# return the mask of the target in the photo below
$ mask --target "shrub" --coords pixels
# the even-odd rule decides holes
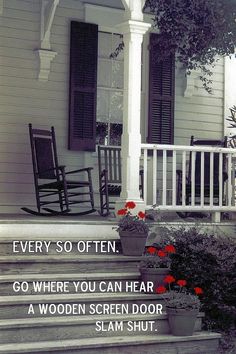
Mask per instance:
[[[222,330],[227,331],[234,327],[236,323],[236,245],[236,241],[226,236],[222,237],[215,235],[210,235],[194,227],[189,229],[169,230],[166,233],[167,240],[169,238],[176,249],[176,253],[173,254],[171,268],[173,276],[179,279],[185,278],[190,286],[198,286],[204,289],[204,296],[202,299],[202,309],[205,313],[205,326],[209,329]]]

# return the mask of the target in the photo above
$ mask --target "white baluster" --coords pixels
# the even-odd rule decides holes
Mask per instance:
[[[175,206],[176,204],[176,152],[174,149],[173,153],[172,166],[172,206]]]
[[[210,152],[210,207],[214,206],[213,205],[214,193],[213,194],[214,180],[214,173],[213,175],[214,167],[214,153],[212,152]]]
[[[204,152],[201,152],[201,190],[200,194],[201,206],[204,206],[204,162],[205,156]]]
[[[182,206],[185,206],[186,204],[186,151],[183,151],[182,154]]]
[[[157,202],[157,150],[154,149],[153,152],[153,177],[152,181],[153,185],[153,204],[154,206]]]
[[[197,152],[193,151],[189,153],[191,153],[191,205],[194,206],[195,204],[195,167],[196,157],[196,153]]]
[[[167,193],[166,189],[167,183],[166,184],[167,174],[167,154],[166,150],[163,150],[163,185],[162,202],[163,206],[166,206],[166,191]]]
[[[144,202],[146,206],[147,204],[147,149],[144,149]]]

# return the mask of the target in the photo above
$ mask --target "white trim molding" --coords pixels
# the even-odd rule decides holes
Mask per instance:
[[[142,10],[144,5],[144,1],[142,0],[122,0],[123,5],[125,8],[125,19],[129,19],[138,21],[142,21],[143,19],[143,14]]]
[[[98,25],[99,31],[102,31],[112,33],[117,32],[115,33],[120,33],[119,29],[118,29],[117,25],[121,24],[125,19],[125,11],[120,9],[113,8],[95,5],[94,5],[86,3],[84,4],[85,10],[85,22],[89,23],[93,23]],[[148,14],[144,14],[144,22],[151,24],[153,23],[152,18],[152,16]]]
[[[106,7],[95,5],[87,4],[87,3],[84,5],[85,9],[85,22],[90,23],[94,23],[98,25],[99,31],[102,31],[112,33],[114,32],[114,28],[117,24],[121,23],[124,19],[124,10],[117,9]]]
[[[45,49],[39,49],[35,51],[38,53],[39,59],[39,70],[38,77],[39,81],[48,81],[51,65],[52,60],[54,59],[57,54],[57,52]]]
[[[35,51],[38,53],[39,61],[39,67],[38,80],[43,81],[48,81],[51,65],[52,60],[54,59],[57,54],[57,52],[51,50],[51,45],[50,41],[52,25],[56,10],[60,0],[41,0],[41,13],[40,36],[40,48]]]
[[[41,48],[50,50],[51,48],[50,40],[52,23],[54,18],[56,9],[59,3],[59,0],[41,0],[41,17],[40,38],[40,44]]]

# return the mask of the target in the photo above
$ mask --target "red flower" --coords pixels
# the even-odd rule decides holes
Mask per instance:
[[[164,251],[168,252],[169,253],[176,253],[176,250],[174,246],[172,245],[166,245],[164,249]]]
[[[125,208],[132,209],[133,209],[137,206],[136,205],[133,201],[129,201],[131,202],[127,202],[125,205]]]
[[[156,293],[158,294],[162,294],[166,292],[167,290],[165,286],[158,286],[156,289]]]
[[[178,280],[177,283],[180,287],[186,286],[187,283],[186,280]]]
[[[144,212],[140,211],[138,214],[139,218],[144,219],[146,215]]]
[[[151,246],[147,248],[147,252],[150,254],[155,254],[156,250],[156,248]]]
[[[171,283],[175,282],[175,278],[171,275],[167,275],[164,279],[163,281],[166,283],[170,284]]]
[[[197,296],[198,295],[204,294],[203,293],[203,292],[202,288],[199,287],[195,287],[194,290]]]
[[[160,257],[166,257],[167,255],[163,250],[159,250],[158,252],[157,250],[157,255]]]
[[[126,209],[121,209],[117,211],[117,214],[121,216],[126,215],[127,211]]]

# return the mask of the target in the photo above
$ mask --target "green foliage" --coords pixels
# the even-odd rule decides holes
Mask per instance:
[[[236,127],[236,106],[234,105],[233,107],[229,108],[230,112],[230,116],[228,116],[228,118],[225,119],[231,123],[229,125],[228,128],[235,129]],[[234,134],[235,135],[230,135],[228,138],[228,142],[231,147],[235,147],[235,143],[236,135]]]
[[[211,92],[209,85],[211,81],[209,77],[213,74],[209,67],[214,66],[217,59],[217,55],[223,56],[228,55],[232,55],[236,46],[236,7],[235,0],[147,0],[145,6],[154,16],[154,26],[160,31],[159,42],[158,44],[163,56],[168,57],[171,53],[176,55],[177,61],[181,62],[187,70],[187,75],[194,69],[201,69],[203,75],[200,77],[204,88],[209,92]]]
[[[180,292],[172,290],[167,293],[166,301],[165,299],[166,305],[167,307],[175,309],[184,309],[188,310],[195,309],[199,309],[200,307],[200,302],[199,298],[195,295],[185,292]]]
[[[120,231],[128,231],[134,233],[136,232],[141,233],[148,233],[149,229],[149,227],[145,222],[144,220],[139,219],[139,217],[137,216],[131,215],[130,213],[126,213],[128,214],[126,215],[120,219],[118,223],[118,227],[115,229],[119,232]]]
[[[206,315],[205,320],[205,324],[207,328],[211,329],[228,330],[235,326],[236,322],[236,243],[234,239],[212,235],[208,235],[207,233],[200,231],[196,228],[186,229],[167,231],[167,235],[176,248],[176,252],[172,258],[171,270],[174,277],[181,279],[185,278],[190,286],[199,286],[204,290],[204,294],[201,298],[202,308]]]

